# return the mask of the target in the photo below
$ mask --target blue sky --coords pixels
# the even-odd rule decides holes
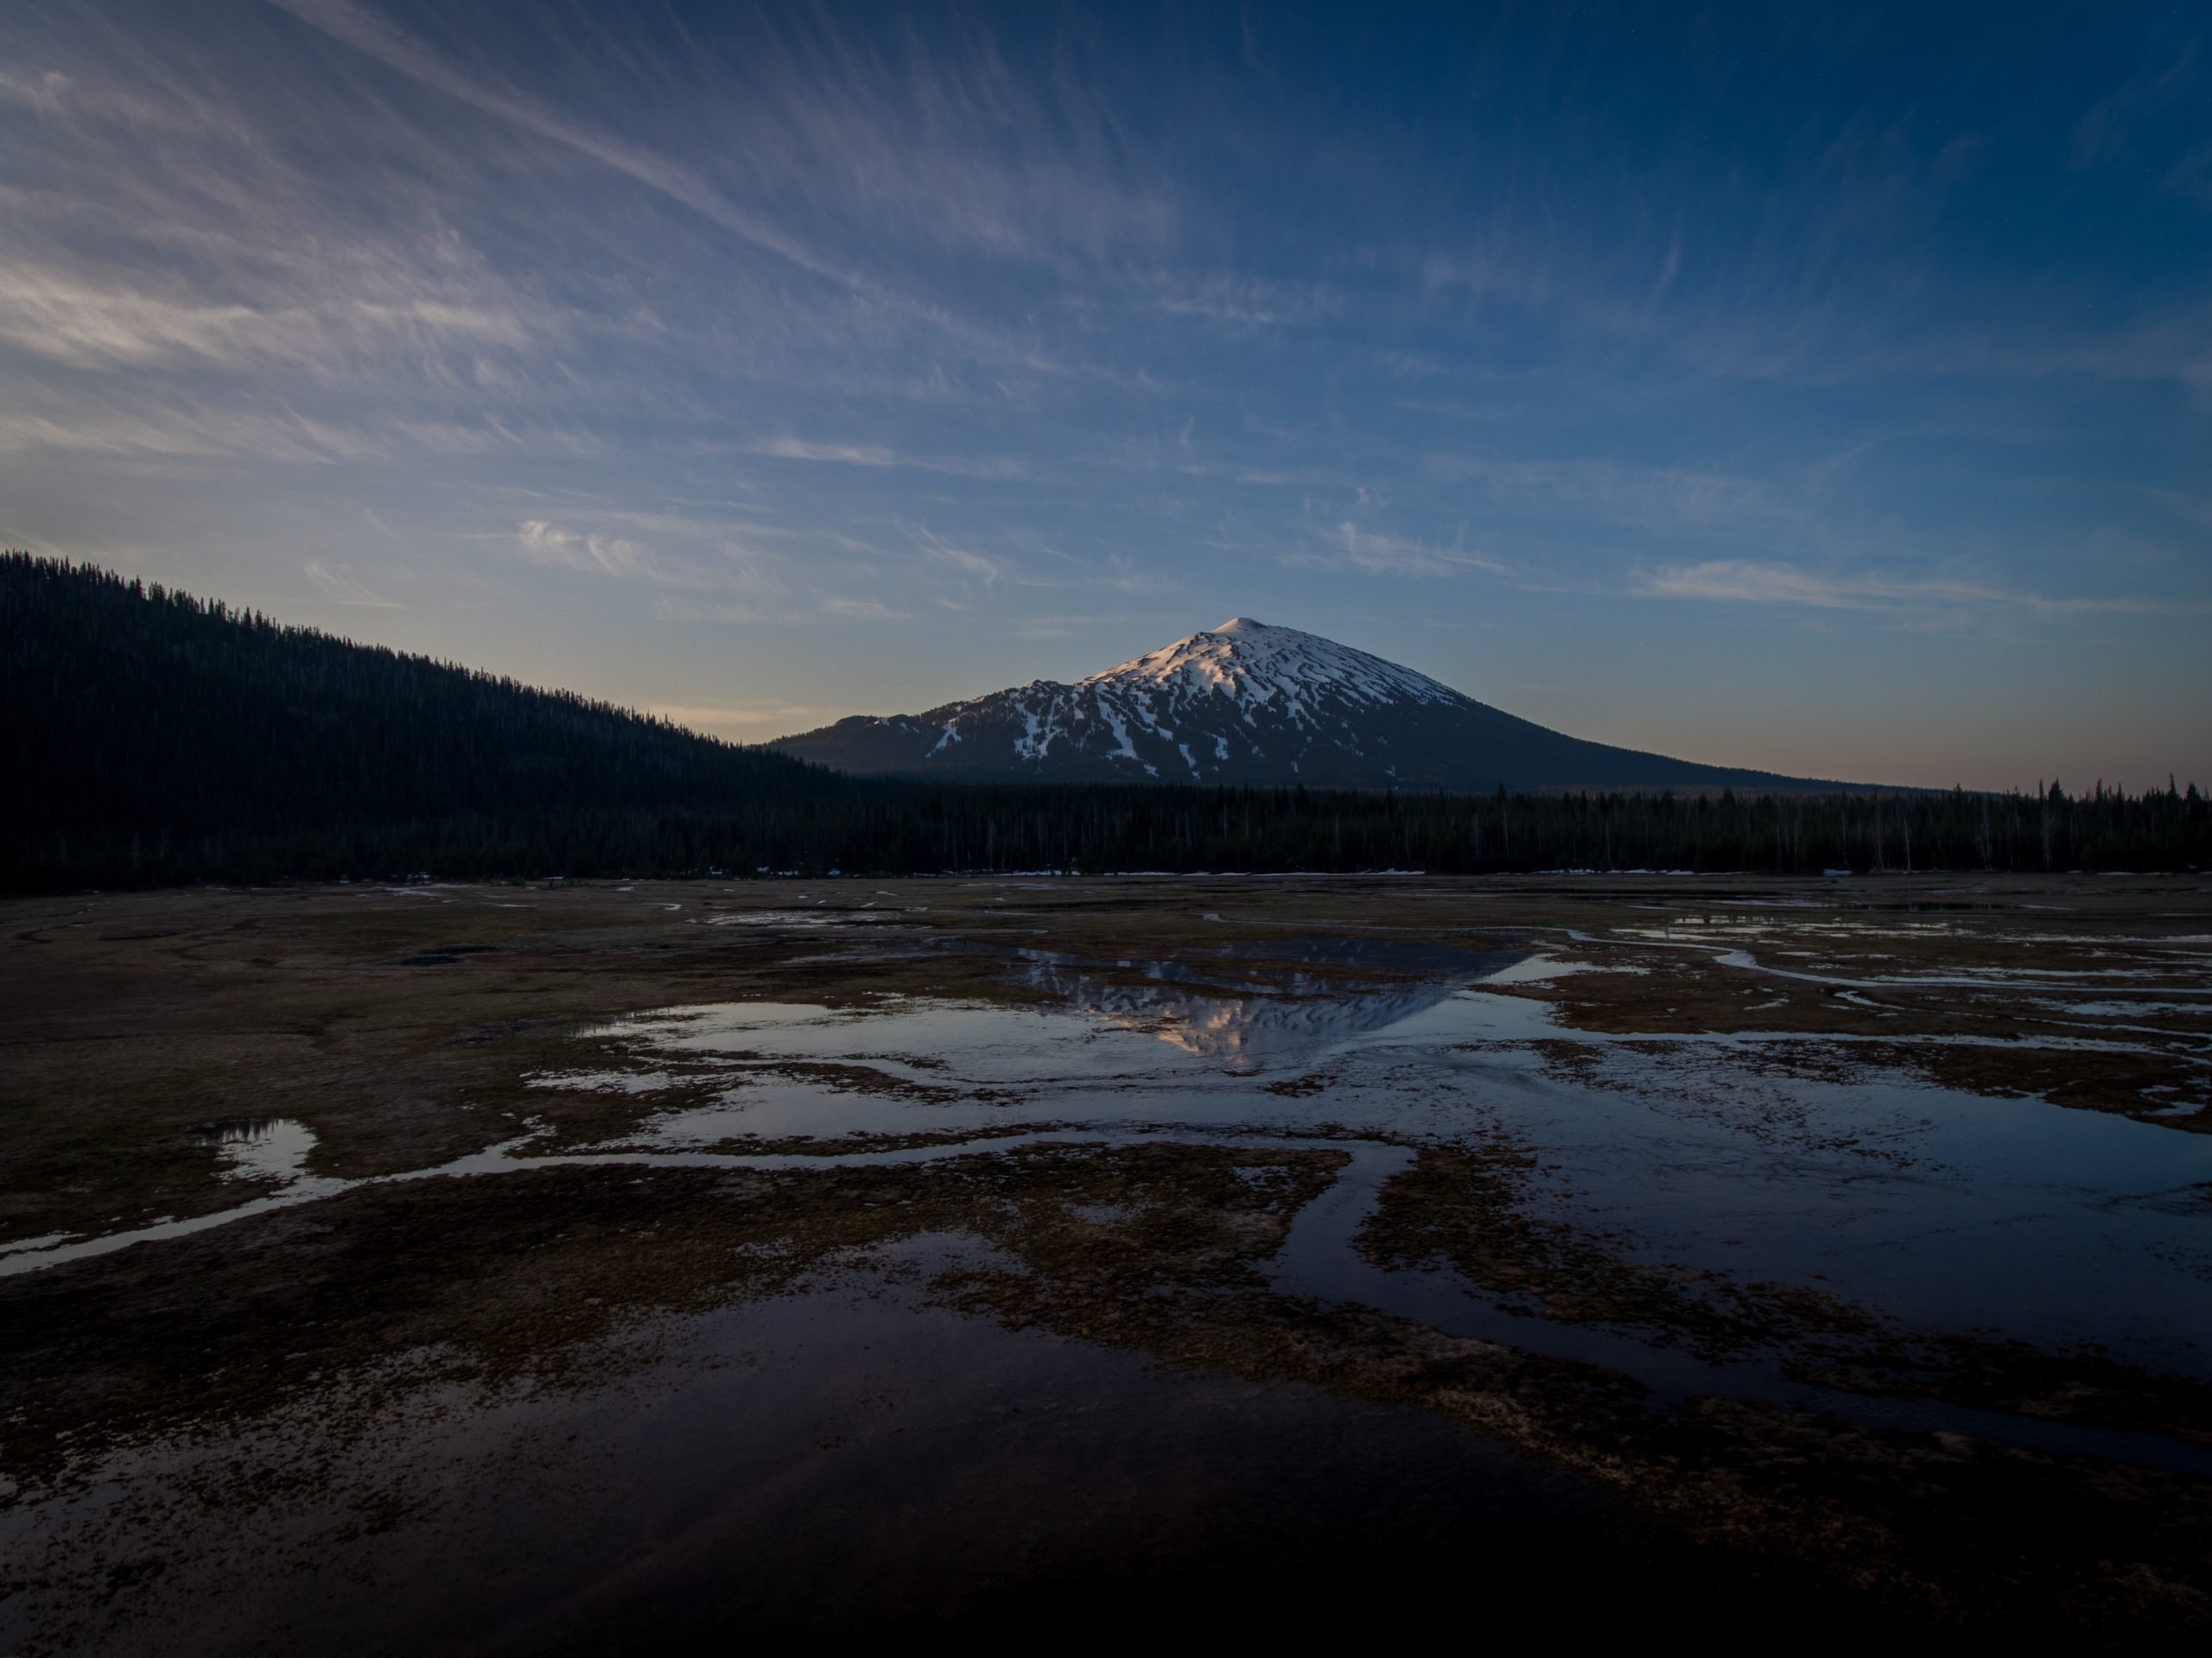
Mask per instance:
[[[2212,24],[2201,7],[1496,8],[437,7],[359,3],[46,7],[17,0],[0,22],[0,540],[187,586],[296,620],[655,708],[745,740],[1099,668],[1238,613],[1327,633],[1578,735],[1793,772],[1969,787],[2212,779]]]

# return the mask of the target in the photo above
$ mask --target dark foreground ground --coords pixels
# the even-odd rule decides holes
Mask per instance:
[[[1042,881],[272,889],[13,901],[0,919],[0,1651],[664,1650],[774,1630],[1375,1632],[1399,1628],[1816,1632],[1959,1627],[2113,1639],[2212,1629],[2212,891],[2196,878],[1787,882],[1614,879]]]

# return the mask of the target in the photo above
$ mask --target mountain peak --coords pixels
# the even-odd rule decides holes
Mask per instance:
[[[1312,722],[1321,703],[1372,708],[1397,704],[1427,705],[1463,702],[1459,693],[1411,670],[1314,634],[1237,615],[1214,630],[1198,632],[1077,682],[1079,687],[1101,691],[1139,692],[1172,706],[1224,698],[1240,710],[1264,708],[1299,726]]]
[[[854,719],[779,741],[781,750],[843,769],[983,779],[1114,780],[1414,788],[1728,786],[1783,781],[1582,742],[1497,710],[1417,671],[1310,632],[1240,615],[1071,683],[1037,682],[911,715]]]

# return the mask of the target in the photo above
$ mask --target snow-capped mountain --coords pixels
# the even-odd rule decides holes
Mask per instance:
[[[1072,683],[1039,681],[912,715],[856,716],[772,745],[784,752],[844,771],[986,781],[1225,783],[1462,791],[1808,785],[1766,773],[1704,765],[1573,739],[1493,708],[1418,672],[1313,634],[1240,617]]]

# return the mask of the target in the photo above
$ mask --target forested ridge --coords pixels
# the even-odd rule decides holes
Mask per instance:
[[[727,744],[609,705],[292,626],[98,570],[13,553],[0,557],[0,755],[10,779],[0,885],[14,892],[214,880],[398,877],[423,872],[449,878],[1041,870],[1135,871],[1691,869],[1709,871],[2181,869],[2212,863],[2212,808],[2197,788],[1999,795],[1923,792],[1821,796],[1595,794],[1473,796],[1149,785],[984,786],[845,778],[766,751]]]

